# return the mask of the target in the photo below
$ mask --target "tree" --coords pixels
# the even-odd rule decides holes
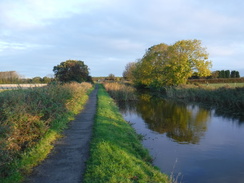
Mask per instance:
[[[236,78],[240,78],[240,76],[239,71],[236,71]]]
[[[106,79],[111,81],[115,81],[116,79],[115,75],[113,74],[109,74],[109,75]]]
[[[19,74],[15,71],[7,71],[3,72],[0,72],[0,83],[5,83],[3,84],[10,83],[18,83],[21,78]]]
[[[213,71],[211,74],[212,78],[218,78],[219,76],[219,71]]]
[[[131,62],[127,64],[126,63],[125,69],[123,73],[123,78],[127,80],[133,80],[133,73],[136,67],[136,62]]]
[[[225,70],[225,78],[230,78],[230,70]]]
[[[240,78],[239,72],[234,70],[232,71],[231,72],[231,78]]]
[[[219,71],[219,78],[225,78],[225,72],[226,71],[223,70]]]
[[[50,83],[52,80],[52,78],[46,76],[42,78],[42,82],[45,83]]]
[[[211,75],[211,71],[208,69],[211,67],[211,63],[208,59],[208,53],[206,52],[206,48],[201,47],[201,41],[197,40],[181,40],[170,46],[164,43],[153,46],[149,48],[141,60],[136,64],[136,68],[134,72],[134,78],[135,83],[151,87],[159,87],[163,85],[172,85],[185,84],[190,76],[191,77],[194,72],[196,72],[197,76],[202,77]]]
[[[72,81],[81,82],[87,81],[90,79],[88,66],[84,64],[84,62],[83,61],[73,60],[68,60],[64,62],[61,62],[58,66],[54,66],[53,70],[55,74],[55,78],[59,81],[64,82],[68,82]]]
[[[32,83],[41,83],[42,79],[41,77],[35,77],[32,79]]]
[[[136,68],[133,71],[133,80],[136,85],[148,86],[152,86],[156,87],[162,83],[163,72],[163,65],[167,56],[167,52],[168,46],[167,44],[161,43],[162,44],[155,45],[149,48],[141,60],[140,58],[136,64]]]

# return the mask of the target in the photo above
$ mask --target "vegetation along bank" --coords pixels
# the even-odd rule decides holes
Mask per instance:
[[[142,145],[140,141],[140,137],[134,130],[129,123],[124,120],[112,98],[107,93],[102,85],[99,86],[98,96],[97,113],[95,118],[95,122],[93,134],[93,138],[91,143],[90,158],[87,163],[87,167],[84,180],[85,183],[100,183],[134,182],[169,182],[168,176],[162,173],[155,167],[150,164],[152,160],[147,151]]]
[[[53,147],[52,142],[61,136],[61,132],[67,127],[67,123],[73,119],[75,115],[79,113],[88,99],[88,93],[92,90],[92,85],[88,83],[68,83],[70,84],[56,85],[50,85],[46,87],[39,88],[23,89],[4,91],[0,93],[0,183],[14,183],[21,182],[26,174],[30,172],[32,168],[42,161],[46,157]]]
[[[200,85],[199,86],[189,85],[179,85],[181,86],[173,87],[169,87],[165,88],[165,92],[167,97],[175,99],[178,99],[195,102],[200,102],[206,104],[210,106],[221,108],[223,110],[229,111],[239,116],[244,116],[244,87],[230,87],[226,86],[220,87],[217,88],[210,85],[211,86],[204,86],[204,87]]]

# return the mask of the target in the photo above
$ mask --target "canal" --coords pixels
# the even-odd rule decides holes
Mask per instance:
[[[153,97],[147,94],[142,94],[137,102],[130,102],[119,104],[120,110],[126,120],[130,122],[138,133],[144,135],[143,145],[148,149],[154,160],[153,164],[169,175],[173,176],[176,181],[183,183],[225,183],[229,182],[244,183],[244,123],[242,119],[229,117],[221,114],[221,111],[217,111],[213,109],[208,109],[192,104],[179,103],[158,98]]]

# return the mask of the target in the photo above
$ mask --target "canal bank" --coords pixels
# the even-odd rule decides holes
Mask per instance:
[[[244,160],[243,156],[244,150],[243,140],[244,136],[244,121],[238,117],[236,118],[224,115],[220,111],[204,108],[196,104],[191,104],[184,102],[179,103],[175,101],[154,97],[147,93],[138,96],[138,101],[126,102],[120,105],[120,111],[125,119],[131,122],[137,133],[144,135],[143,144],[149,151],[154,160],[153,163],[163,172],[170,174],[174,174],[175,179],[179,179],[179,182],[199,183],[240,182],[244,182],[244,176],[243,172],[244,166]]]
[[[118,108],[112,99],[105,90],[102,85],[99,85],[98,96],[97,112],[95,120],[93,135],[90,152],[90,158],[87,163],[87,167],[84,179],[84,183],[109,182],[169,182],[168,176],[162,173],[155,167],[151,165],[152,160],[147,151],[142,145],[138,135],[128,122],[125,121],[120,113]]]

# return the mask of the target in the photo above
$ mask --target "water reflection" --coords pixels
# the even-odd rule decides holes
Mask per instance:
[[[181,104],[170,101],[153,98],[150,94],[141,94],[139,98],[138,102],[130,103],[131,104],[126,103],[120,104],[120,108],[124,113],[128,111],[133,112],[140,114],[144,121],[148,124],[148,128],[152,130],[162,134],[166,133],[167,137],[168,137],[179,143],[190,143],[195,144],[199,143],[200,138],[204,135],[204,133],[207,129],[207,125],[206,123],[209,119],[210,111],[200,108],[194,106],[190,106],[190,107],[185,104]]]
[[[170,175],[173,172],[175,179],[180,172],[184,180],[179,182],[200,183],[244,182],[244,176],[243,172],[244,166],[244,147],[243,143],[244,135],[244,126],[240,118],[230,118],[230,116],[220,116],[223,111],[204,108],[197,105],[172,102],[153,97],[147,94],[142,94],[139,98],[138,102],[120,104],[120,109],[125,119],[132,122],[136,132],[147,136],[143,141],[143,145],[147,148],[154,159],[154,163],[161,171]]]

